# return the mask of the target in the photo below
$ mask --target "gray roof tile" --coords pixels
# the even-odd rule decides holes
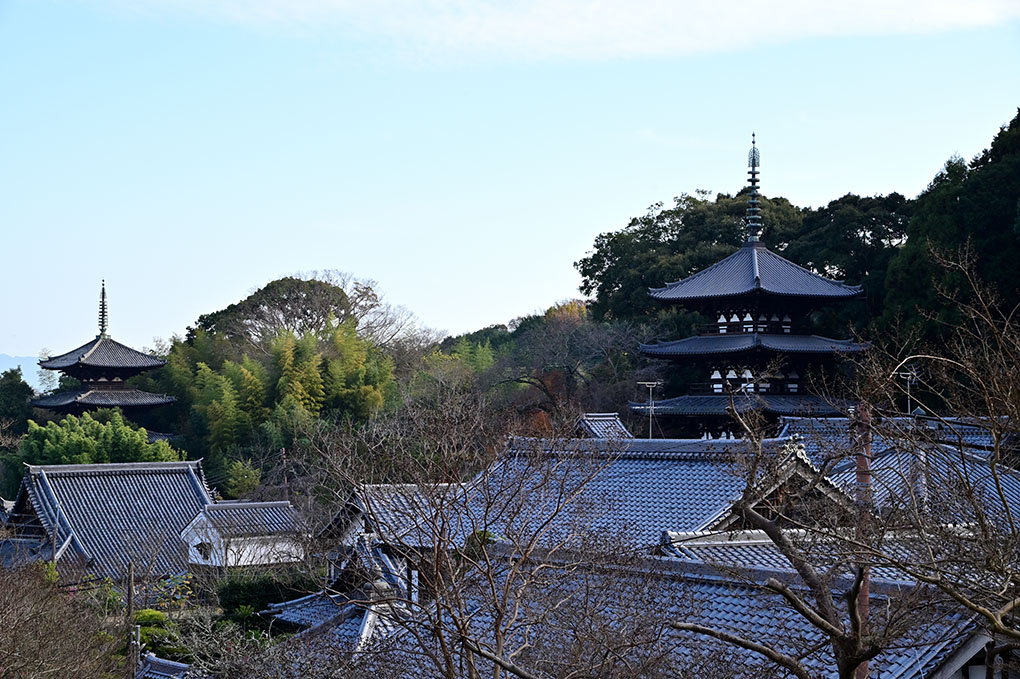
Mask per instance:
[[[293,534],[306,532],[302,520],[297,510],[287,501],[276,501],[272,502],[221,502],[207,505],[201,511],[222,536],[231,536],[236,537],[266,535]]]
[[[317,592],[300,598],[284,602],[269,605],[267,612],[272,614],[274,618],[295,625],[309,628],[318,626],[333,619],[342,612],[348,601],[348,596],[341,594],[327,594],[323,592]]]
[[[663,537],[663,550],[667,555],[734,570],[753,569],[793,572],[793,567],[788,560],[761,530],[723,532],[705,531],[681,532],[667,531]],[[850,576],[853,565],[861,561],[860,551],[849,546],[833,540],[827,541],[812,533],[787,529],[784,534],[806,554],[810,555],[810,562],[821,572],[829,574],[834,578]],[[875,566],[872,571],[873,578],[884,583],[909,584],[915,582],[897,569],[886,566]]]
[[[553,497],[547,498],[538,490],[529,502],[533,516],[544,518],[543,511],[553,516],[550,538],[561,539],[570,535],[582,536],[596,534],[619,535],[636,546],[656,545],[663,530],[695,530],[703,528],[722,518],[745,486],[739,461],[747,452],[747,443],[737,440],[634,439],[625,442],[594,439],[569,439],[565,440],[515,439],[506,457],[474,481],[475,486],[485,486],[488,497],[499,497],[501,488],[510,488],[532,475],[542,483],[549,476],[555,480],[548,485]],[[577,498],[558,512],[553,512],[551,506],[561,487],[559,476],[564,477],[567,488],[577,478]],[[766,442],[768,449],[778,451],[789,440],[774,439]]]
[[[62,370],[75,366],[85,366],[97,368],[120,368],[146,370],[163,366],[167,362],[154,356],[135,350],[108,337],[97,336],[95,339],[75,349],[60,355],[39,361],[40,368]]]
[[[941,444],[965,449],[970,456],[984,457],[993,445],[993,436],[989,425],[957,418],[933,418],[904,416],[884,419],[874,427],[872,448],[874,454],[903,447],[896,440],[922,442],[932,445]],[[845,417],[823,417],[782,417],[781,436],[799,436],[808,455],[816,465],[834,458],[844,458],[855,453],[855,443],[852,437],[850,420]],[[1009,446],[1011,442],[1008,436],[1003,444]]]
[[[588,436],[605,439],[629,439],[634,437],[620,419],[619,414],[615,413],[586,413],[579,419],[578,428]]]
[[[158,406],[175,402],[175,397],[161,394],[155,394],[135,389],[94,389],[90,390],[67,391],[40,397],[32,400],[32,405],[40,408],[51,409],[62,409],[72,407],[95,408],[122,407],[121,408]]]
[[[823,277],[795,264],[772,252],[759,242],[748,242],[732,255],[687,278],[650,291],[653,298],[665,301],[679,301],[733,297],[759,291],[775,295],[817,298],[848,298],[860,294],[861,288]]]
[[[728,395],[685,395],[654,402],[654,414],[659,415],[700,415],[705,416],[720,415],[728,415],[730,406],[734,406],[739,410],[760,410],[764,412],[779,415],[814,415],[823,417],[840,415],[842,411],[827,399],[811,395],[736,394],[732,398]],[[648,403],[632,403],[628,405],[633,412],[648,416]]]
[[[26,499],[38,517],[47,536],[51,535],[56,525],[57,542],[69,552],[60,558],[75,556],[85,560],[89,574],[117,579],[124,576],[129,561],[135,561],[137,572],[159,576],[181,572],[187,569],[186,549],[179,536],[184,527],[212,501],[198,462],[141,463],[29,466],[22,481],[18,506]]]
[[[135,679],[182,679],[189,670],[190,666],[186,664],[168,660],[159,657],[151,653],[146,653],[141,660],[139,667],[135,675]]]
[[[873,456],[871,464],[871,494],[877,507],[914,506],[922,494],[926,497],[929,512],[947,514],[946,519],[956,523],[977,521],[976,512],[995,514],[1007,507],[1014,508],[1020,506],[1020,473],[1003,465],[997,465],[995,473],[986,458],[960,454],[959,450],[948,446],[927,444],[906,448],[893,442],[885,449],[873,447]],[[855,492],[857,473],[854,460],[849,460],[829,475],[833,483],[849,492]]]
[[[529,534],[531,523],[549,523],[543,541],[578,543],[597,535],[620,536],[634,546],[656,546],[663,530],[699,530],[720,521],[745,486],[740,461],[747,452],[747,444],[740,440],[663,439],[540,439],[512,438],[505,455],[467,484],[363,486],[359,494],[359,503],[370,524],[384,543],[421,546],[451,539],[458,543],[482,529],[496,535]],[[778,452],[791,439],[766,440],[767,449]],[[571,495],[571,501],[560,506],[564,494]]]
[[[822,633],[775,594],[762,588],[764,579],[777,573],[765,570],[756,577],[735,578],[713,573],[703,567],[678,561],[648,559],[646,569],[639,566],[609,566],[594,570],[545,564],[546,576],[529,588],[513,587],[515,615],[502,625],[484,588],[458,588],[457,602],[460,610],[469,611],[470,637],[486,641],[494,638],[498,629],[510,652],[526,641],[533,650],[519,649],[513,657],[526,667],[541,667],[544,663],[572,657],[586,630],[615,630],[623,636],[650,631],[648,653],[669,657],[678,671],[687,662],[697,663],[705,651],[747,671],[749,677],[766,668],[758,656],[692,633],[677,632],[666,625],[670,620],[694,622],[750,638],[802,659],[812,676],[834,679],[837,675],[830,648]],[[449,625],[448,638],[459,638],[463,631],[429,614],[427,602],[419,616],[373,630],[372,642],[360,656],[364,673],[383,667],[396,670],[396,678],[411,679],[437,676],[437,667],[432,663],[435,625]],[[944,609],[933,612],[937,617],[904,636],[900,645],[888,649],[871,662],[884,679],[906,679],[931,668],[966,639],[968,624],[957,611]],[[327,654],[362,630],[360,618],[337,619],[337,633],[295,638],[290,648],[297,654]],[[873,605],[882,606],[884,595],[873,592]],[[483,660],[474,659],[483,675],[489,669]],[[641,645],[625,652],[640,654]]]
[[[837,340],[814,335],[796,335],[782,334],[737,333],[733,334],[715,334],[694,336],[679,340],[638,345],[643,354],[653,357],[670,357],[727,354],[755,351],[770,351],[780,353],[810,353],[825,354],[857,352],[866,349],[868,345],[848,340]]]

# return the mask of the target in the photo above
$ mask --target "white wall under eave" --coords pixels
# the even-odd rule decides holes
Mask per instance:
[[[279,536],[266,536],[264,537],[255,537],[233,538],[216,546],[211,556],[221,562],[210,565],[231,567],[262,566],[300,562],[304,557],[304,548],[302,543],[294,538]]]
[[[182,538],[188,545],[189,564],[221,568],[225,567],[264,566],[301,562],[304,557],[304,546],[298,537],[292,536],[272,535],[225,538],[211,525],[200,518],[182,532]],[[196,546],[201,543],[209,545],[207,558]]]

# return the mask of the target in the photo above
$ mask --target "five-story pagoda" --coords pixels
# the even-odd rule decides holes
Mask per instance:
[[[124,382],[132,376],[163,366],[166,362],[152,355],[137,351],[112,339],[108,334],[108,314],[104,280],[101,291],[99,318],[99,334],[91,341],[69,352],[40,361],[39,366],[45,369],[59,371],[81,382],[80,389],[43,396],[32,401],[33,406],[65,414],[77,414],[102,408],[117,408],[136,412],[156,406],[172,403],[175,399],[171,396],[151,393],[128,387]]]
[[[824,278],[770,251],[758,238],[762,225],[758,190],[760,154],[753,141],[749,154],[750,196],[747,212],[748,239],[736,253],[689,277],[649,292],[650,296],[665,303],[678,304],[716,320],[699,335],[673,341],[642,344],[639,350],[646,356],[694,365],[707,380],[692,386],[688,394],[659,401],[630,405],[632,411],[644,415],[667,416],[686,419],[677,423],[676,428],[705,435],[720,435],[731,428],[730,409],[756,410],[774,419],[784,415],[822,417],[843,415],[833,402],[805,390],[805,373],[835,363],[835,354],[860,351],[868,346],[849,340],[835,339],[804,333],[808,314],[819,307],[860,295],[862,288]]]

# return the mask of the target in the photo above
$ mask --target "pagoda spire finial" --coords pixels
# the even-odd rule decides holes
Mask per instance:
[[[758,189],[759,177],[760,153],[756,146],[755,133],[752,133],[752,147],[748,153],[749,181],[751,189],[747,211],[748,241],[753,242],[758,240],[762,229],[761,213]]]
[[[100,305],[99,312],[99,337],[104,338],[108,337],[108,317],[107,300],[105,288],[105,279],[103,279],[101,287]]]

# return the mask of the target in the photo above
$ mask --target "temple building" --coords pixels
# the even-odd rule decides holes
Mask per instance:
[[[807,334],[808,316],[817,308],[858,296],[862,288],[817,275],[769,250],[758,238],[762,226],[758,186],[760,155],[753,141],[749,154],[750,196],[747,212],[748,239],[736,253],[687,278],[650,291],[650,296],[667,304],[676,304],[710,317],[714,321],[698,335],[678,340],[639,345],[644,356],[695,366],[704,376],[704,381],[693,385],[687,394],[649,403],[631,403],[631,411],[647,417],[651,414],[670,429],[710,436],[722,435],[733,428],[730,409],[759,411],[775,422],[781,416],[831,417],[845,414],[831,400],[809,392],[805,377],[811,371],[835,365],[836,354],[859,352],[868,346],[862,343]]]
[[[172,396],[150,393],[128,387],[125,382],[131,377],[152,369],[162,367],[166,362],[152,355],[140,352],[113,340],[108,334],[108,312],[104,280],[101,291],[99,318],[99,334],[91,341],[69,352],[39,361],[40,367],[61,372],[79,381],[81,385],[79,389],[42,396],[32,401],[33,406],[65,414],[77,414],[102,408],[120,408],[129,413],[171,403],[175,400]]]

